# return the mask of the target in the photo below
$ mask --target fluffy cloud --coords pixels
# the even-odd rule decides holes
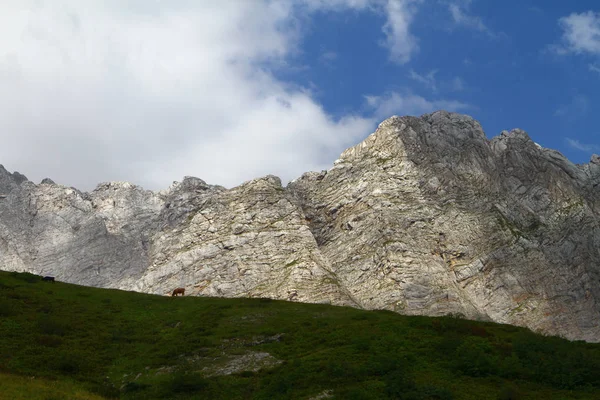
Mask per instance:
[[[360,10],[372,7],[381,0],[300,0],[300,3],[308,7],[311,11],[320,10],[335,10],[340,8],[340,7]]]
[[[391,60],[400,64],[404,64],[408,62],[416,51],[418,51],[418,41],[410,32],[410,26],[413,20],[417,10],[417,6],[423,1],[420,0],[388,0],[385,5],[385,9],[387,16],[387,21],[383,28],[386,37],[385,46],[389,49]]]
[[[287,56],[297,48],[298,32],[291,3],[272,1],[155,2],[135,1],[81,2],[74,0],[57,2],[16,1],[3,6],[0,22],[0,107],[0,129],[3,137],[0,159],[7,167],[21,170],[36,180],[49,176],[63,183],[89,189],[102,180],[129,180],[151,188],[160,188],[185,175],[196,175],[210,182],[231,186],[267,173],[276,173],[289,180],[305,170],[322,168],[371,129],[373,120],[350,115],[338,120],[330,117],[306,90],[288,85],[274,78],[267,66],[285,62]]]
[[[559,24],[563,31],[562,42],[562,46],[556,46],[554,49],[560,53],[570,52],[579,53],[584,53],[600,55],[600,13],[596,13],[591,11],[580,13],[574,13],[559,20]]]
[[[327,168],[343,149],[354,144],[372,131],[377,121],[394,113],[442,107],[446,104],[412,99],[393,109],[391,99],[380,98],[372,116],[349,114],[338,119],[329,115],[307,89],[291,85],[277,79],[271,71],[287,63],[291,55],[298,51],[302,33],[300,13],[328,9],[335,3],[341,7],[385,13],[387,22],[383,29],[392,58],[400,63],[408,61],[417,47],[409,30],[418,0],[300,0],[294,1],[254,0],[149,2],[140,0],[99,2],[72,0],[8,0],[3,2],[0,17],[0,127],[2,134],[0,160],[8,169],[17,169],[37,181],[47,176],[59,182],[89,190],[102,180],[127,180],[154,189],[162,188],[185,175],[199,176],[209,182],[230,186],[258,176],[274,173],[289,181],[305,171]],[[405,105],[421,101],[419,107]]]
[[[405,94],[396,92],[390,92],[383,96],[365,96],[366,101],[368,106],[372,108],[375,116],[378,120],[386,118],[392,115],[419,115],[441,109],[456,112],[474,108],[471,105],[453,100],[443,100],[445,99],[431,101],[420,96],[409,93]]]

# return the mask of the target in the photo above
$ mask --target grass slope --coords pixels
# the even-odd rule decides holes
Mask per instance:
[[[9,374],[0,373],[0,399],[21,400],[61,400],[65,399],[74,400],[102,400],[103,397],[90,392],[82,387],[84,385],[72,381],[68,379],[56,380],[52,380],[35,377],[26,377]]]
[[[43,282],[36,275],[0,272],[0,398],[81,399],[111,398],[228,399],[308,399],[312,398],[369,399],[600,399],[600,345],[541,336],[517,327],[451,318],[407,317],[384,311],[365,311],[349,308],[254,299],[230,299],[183,297],[174,298],[56,283]]]

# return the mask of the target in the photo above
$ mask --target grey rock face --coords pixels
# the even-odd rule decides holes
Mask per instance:
[[[41,182],[41,184],[48,184],[52,185],[56,183],[51,179],[49,178],[44,178]]]
[[[453,314],[526,326],[541,332],[600,342],[600,158],[594,156],[589,164],[575,165],[559,153],[536,145],[524,131],[516,129],[488,140],[479,124],[468,116],[438,111],[421,117],[393,117],[381,123],[378,130],[359,144],[345,151],[329,171],[307,173],[284,188],[274,175],[256,179],[229,190],[189,176],[156,194],[127,183],[104,183],[88,194],[48,182],[36,185],[0,168],[0,188],[7,197],[0,199],[0,264],[3,269],[55,275],[61,281],[168,295],[176,287],[186,287],[186,294],[231,297],[254,296],[297,301],[330,303],[372,309],[387,309],[406,314],[440,315]]]
[[[198,295],[240,297],[267,297],[299,301],[323,302],[339,304],[353,304],[329,270],[329,262],[321,255],[315,240],[305,222],[301,209],[287,199],[278,177],[268,176],[261,179],[257,179],[230,190],[209,186],[198,180],[186,187],[186,181],[172,189],[166,197],[169,207],[161,213],[159,232],[152,238],[152,246],[149,250],[150,265],[135,284],[134,289],[155,293],[165,293],[165,289],[182,286],[188,288],[191,294]],[[170,209],[175,210],[172,214],[165,211]]]
[[[506,132],[488,142],[478,123],[468,117],[441,112],[420,117],[390,118],[362,143],[344,152],[332,170],[320,174],[308,173],[289,186],[303,208],[322,252],[332,263],[333,271],[361,307],[390,309],[409,314],[439,315],[458,312],[469,317],[527,326],[538,331],[593,341],[600,340],[598,299],[600,295],[600,240],[597,175],[595,165],[577,167],[557,152],[540,148],[521,130]]]
[[[0,195],[5,196],[22,183],[22,182],[27,181],[26,177],[18,172],[10,173],[5,169],[3,165],[0,165]]]
[[[355,305],[328,269],[329,263],[320,252],[300,208],[287,199],[278,177],[268,176],[247,183],[231,190],[209,185],[197,178],[187,177],[164,192],[154,193],[128,183],[118,182],[100,184],[92,193],[85,193],[58,185],[26,183],[14,189],[0,203],[0,260],[3,269],[55,275],[59,280],[87,285],[135,290],[166,295],[177,287],[185,287],[188,294],[236,297],[267,297],[290,300]]]

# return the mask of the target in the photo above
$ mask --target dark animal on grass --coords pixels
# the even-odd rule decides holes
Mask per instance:
[[[180,294],[182,296],[183,296],[185,292],[185,288],[177,288],[173,291],[172,296],[176,296]]]
[[[44,276],[42,279],[42,281],[53,282],[55,282],[55,277],[49,276]]]

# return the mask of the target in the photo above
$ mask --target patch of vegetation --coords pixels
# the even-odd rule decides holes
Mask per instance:
[[[497,211],[497,215],[496,218],[498,223],[503,230],[507,230],[511,232],[511,234],[516,238],[514,239],[518,239],[522,237],[526,237],[520,229],[514,223],[504,216],[501,212]]]
[[[81,383],[74,382],[67,379],[55,380],[46,379],[33,376],[20,376],[4,373],[0,373],[0,399],[21,400],[62,400],[66,399],[79,400],[101,400],[105,397],[90,392],[82,387]]]
[[[517,307],[515,307],[508,312],[509,315],[512,316],[523,311],[525,307],[526,303],[525,300],[517,305]]]
[[[296,259],[286,264],[284,268],[292,267],[298,264],[299,263],[299,259]]]
[[[231,299],[184,297],[176,298],[44,282],[32,274],[0,273],[0,399],[87,399],[110,398],[137,399],[306,399],[326,392],[336,399],[595,399],[600,391],[600,345],[541,336],[523,328],[451,317],[432,318],[400,315],[387,311],[366,311],[343,307],[256,299]],[[228,375],[225,370],[233,360],[253,359],[247,356],[265,354],[277,361],[260,370],[237,368]]]
[[[562,216],[566,216],[572,213],[581,211],[585,206],[584,198],[580,198],[573,202],[560,209],[557,210],[557,214],[561,215]]]
[[[323,277],[321,281],[322,284],[327,285],[337,285],[339,286],[340,284],[337,278],[332,274],[333,275],[328,275]]]
[[[392,156],[380,156],[380,157],[376,159],[376,163],[381,166],[382,165],[386,164],[390,161],[394,159],[394,157]]]

